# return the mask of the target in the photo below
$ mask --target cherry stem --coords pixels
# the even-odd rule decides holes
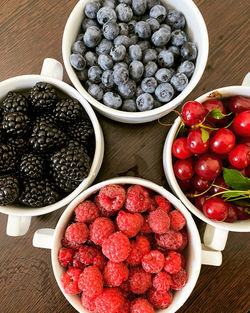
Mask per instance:
[[[202,193],[196,194],[187,194],[187,197],[194,198],[198,197],[206,193],[212,188],[214,180],[213,180],[212,184],[204,191]]]
[[[174,124],[169,124],[161,122],[161,120],[159,120],[165,116],[165,115],[169,113],[174,112],[180,116],[181,118],[181,113],[179,111],[175,110],[169,110],[171,111],[166,111],[166,112],[162,114],[163,115],[158,118],[158,123],[163,126],[167,126],[169,127],[173,125]]]

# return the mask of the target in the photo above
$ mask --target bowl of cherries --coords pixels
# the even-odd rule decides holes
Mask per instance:
[[[249,73],[245,78],[242,86],[230,86],[211,91],[203,95],[194,101],[190,101],[184,104],[180,116],[175,121],[169,132],[164,145],[163,158],[164,171],[170,186],[175,193],[191,212],[208,224],[204,234],[204,243],[211,248],[218,250],[224,249],[229,231],[244,232],[250,232],[250,120],[250,98]]]

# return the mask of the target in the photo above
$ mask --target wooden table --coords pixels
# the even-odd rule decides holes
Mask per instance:
[[[32,237],[35,229],[55,226],[63,210],[59,210],[51,214],[34,218],[29,232],[23,237],[15,238],[7,237],[5,233],[7,219],[6,215],[1,214],[0,223],[0,313],[71,313],[75,312],[61,293],[55,281],[52,271],[50,259],[50,251],[32,248]],[[62,36],[66,20],[77,1],[41,0],[2,0],[0,6],[0,81],[18,75],[39,73],[44,57],[52,57],[62,62],[61,49]],[[218,87],[241,84],[244,75],[250,70],[249,23],[250,3],[246,0],[195,0],[204,17],[209,32],[210,46],[209,58],[206,70],[199,84],[189,96],[189,100],[194,99],[205,92]],[[203,266],[197,284],[189,299],[177,313],[247,313],[250,309],[250,260],[249,256],[250,246],[249,234],[243,233],[230,233],[228,243],[223,253],[223,265],[218,268]],[[126,125],[114,122],[98,115],[105,137],[106,144],[104,161],[96,182],[109,178],[121,175],[129,175],[143,177],[159,184],[167,186],[162,166],[162,153],[163,145],[168,129],[155,122],[139,125]],[[171,122],[175,118],[175,114],[171,114],[165,119]],[[204,226],[201,222],[197,221],[201,233]],[[64,80],[70,83],[66,73]]]

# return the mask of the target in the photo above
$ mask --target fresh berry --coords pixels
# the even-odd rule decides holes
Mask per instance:
[[[44,172],[44,161],[41,156],[37,155],[33,153],[27,153],[29,154],[24,154],[21,158],[21,160],[19,168],[21,175],[27,178],[36,179],[38,179],[42,177]]]
[[[148,78],[144,78],[141,83],[142,90],[146,93],[154,93],[155,90],[157,86],[157,82],[155,78],[153,77],[146,77]]]
[[[206,179],[204,179],[200,177],[197,175],[195,175],[193,179],[193,186],[194,186],[196,190],[200,191],[204,191],[208,189],[210,187],[211,183],[211,181]]]
[[[135,214],[124,212],[126,211],[121,210],[118,214],[116,220],[117,225],[120,230],[126,235],[130,238],[136,236],[137,234],[140,230],[144,222],[144,220],[141,214],[139,213],[133,213]]]
[[[167,83],[160,83],[155,90],[155,95],[160,102],[162,102],[166,103],[170,101],[173,98],[174,94],[174,90],[171,84]]]
[[[65,292],[72,295],[80,293],[81,291],[78,286],[78,284],[79,278],[82,272],[80,269],[72,267],[73,268],[68,269],[63,275],[61,279],[61,282]]]
[[[103,97],[103,101],[105,105],[111,108],[116,109],[120,108],[122,104],[122,100],[119,94],[112,92],[106,92]]]
[[[156,63],[152,61],[150,61],[145,65],[144,70],[144,77],[150,77],[156,75],[158,67]]]
[[[103,291],[95,300],[96,311],[99,313],[119,313],[120,311],[123,307],[125,300],[122,294],[119,290],[118,288],[104,288]]]
[[[107,239],[110,235],[114,233],[115,229],[115,225],[114,224],[109,218],[103,217],[99,217],[95,219],[95,221],[90,226],[90,239],[97,245],[102,245],[105,239]]]
[[[118,24],[114,22],[106,22],[103,26],[102,30],[103,32],[103,36],[108,40],[114,40],[119,34],[119,30],[120,32]]]
[[[131,313],[155,313],[155,311],[153,307],[148,301],[147,299],[142,298],[138,298],[132,302],[130,310]]]
[[[171,31],[169,29],[165,28],[160,28],[160,29],[154,32],[151,38],[152,42],[156,47],[160,47],[164,46],[170,41],[171,37]]]
[[[159,273],[162,269],[164,265],[164,255],[160,252],[156,250],[151,250],[148,254],[144,255],[141,262],[142,264],[143,269],[147,272],[154,273]]]
[[[168,213],[171,209],[171,204],[168,200],[161,196],[158,195],[154,197],[155,200],[157,204],[158,208]]]
[[[154,100],[153,96],[149,93],[142,93],[141,95],[136,98],[136,102],[137,108],[140,112],[147,111],[152,109],[154,105]]]
[[[214,185],[216,185],[220,187],[212,186],[211,190],[210,188],[210,193],[212,194],[216,194],[216,193],[225,191],[224,187],[225,188],[230,189],[230,187],[228,185],[227,186],[223,177],[217,177],[214,183]],[[223,188],[220,188],[221,187]]]
[[[197,57],[197,49],[195,43],[191,42],[184,42],[184,43],[181,47],[181,55],[184,60],[194,61]]]
[[[147,7],[147,0],[132,0],[132,8],[135,14],[141,16],[139,15],[143,15],[146,11]]]
[[[130,252],[128,257],[125,262],[128,265],[132,267],[139,266],[141,262],[141,260],[144,254],[143,253],[139,245],[133,240],[131,241],[130,242]]]
[[[136,103],[134,99],[127,99],[123,101],[122,108],[123,111],[132,112],[136,112],[137,108]]]
[[[190,157],[192,156],[192,152],[188,148],[187,142],[187,138],[185,137],[179,137],[173,142],[172,151],[173,154],[176,158],[184,160],[183,159],[191,158]]]
[[[250,109],[250,99],[242,96],[233,96],[235,97],[230,97],[229,100],[228,107],[231,112],[238,113],[245,111]]]
[[[125,299],[124,304],[122,308],[123,309],[120,309],[119,313],[130,313],[130,307],[131,303],[130,302],[128,299]]]
[[[153,281],[153,287],[159,292],[165,292],[169,290],[172,282],[171,276],[168,274],[164,272],[160,272],[154,276]]]
[[[222,154],[230,152],[233,148],[235,144],[235,139],[236,139],[234,134],[231,130],[224,128],[220,128],[220,129],[216,131],[211,139],[210,143],[210,147],[211,151],[218,154]]]
[[[102,251],[105,256],[110,260],[114,262],[118,263],[122,262],[127,259],[128,256],[130,251],[130,243],[127,236],[126,236],[121,232],[115,232],[115,233],[111,235],[105,240],[104,241],[102,245]]]
[[[72,123],[81,118],[82,112],[83,112],[83,108],[79,101],[75,99],[71,99],[67,98],[68,99],[60,99],[56,104],[53,110],[53,114],[54,116],[59,122],[64,123]]]
[[[80,244],[73,242],[70,241],[65,238],[65,236],[64,236],[61,241],[62,245],[67,248],[76,251],[80,248]]]
[[[170,226],[170,220],[167,212],[164,211],[160,209],[156,209],[155,211],[151,212],[150,212],[148,220],[150,228],[156,233],[161,234],[165,233],[169,228]]]
[[[125,203],[125,208],[129,211],[133,213],[136,212],[144,212],[148,210],[151,204],[151,203],[148,191],[143,187],[139,185],[134,185],[130,187],[129,187],[127,191]]]
[[[68,127],[67,131],[70,137],[75,140],[84,145],[88,150],[88,153],[91,148],[91,147],[95,146],[94,130],[91,121],[88,119],[83,119],[83,118],[78,122],[74,123]]]
[[[230,223],[232,223],[238,219],[237,209],[233,204],[229,203],[228,204],[228,213],[227,218],[223,221]]]
[[[175,230],[177,231],[182,229],[186,224],[186,220],[183,214],[178,210],[174,210],[169,213],[170,223],[170,228]]]
[[[11,171],[12,171],[15,169],[17,161],[16,157],[16,153],[15,149],[11,146],[7,144],[2,144],[4,143],[0,144],[0,171],[1,173],[5,173]]]
[[[228,204],[223,200],[217,197],[213,197],[213,198],[206,200],[203,205],[203,211],[205,215],[211,219],[218,221],[223,221],[227,218],[228,212]]]
[[[187,159],[183,160],[177,160],[174,164],[174,172],[177,177],[181,180],[187,180],[192,178],[194,174],[193,164],[193,160],[191,159]]]
[[[150,249],[150,243],[149,241],[145,236],[141,235],[137,235],[136,238],[136,245],[138,246],[142,253],[144,255],[148,253],[149,253]]]
[[[233,126],[233,129],[236,135],[244,137],[249,137],[250,135],[250,110],[247,110],[240,113],[234,118],[232,126]]]
[[[105,266],[107,262],[107,260],[105,256],[104,256],[100,250],[96,250],[96,255],[93,260],[93,265],[95,265],[102,271],[103,271]]]
[[[96,311],[96,307],[94,299],[89,297],[83,293],[81,293],[81,305],[87,310],[91,312],[95,312]]]
[[[185,25],[185,18],[183,14],[179,11],[175,10],[169,10],[166,19],[168,24],[174,29],[183,29]]]
[[[91,201],[89,200],[85,200],[76,207],[75,210],[76,221],[80,222],[89,223],[93,222],[96,218],[100,216],[99,210],[96,205]]]
[[[81,71],[85,69],[86,65],[86,61],[84,57],[79,53],[74,53],[70,55],[70,62],[73,68],[79,71]]]
[[[29,108],[28,101],[25,96],[17,92],[8,92],[7,96],[3,100],[3,111],[6,112],[10,113],[11,112],[23,112],[21,113],[27,114],[27,112]]]
[[[86,265],[82,263],[80,259],[80,255],[78,250],[74,251],[76,250],[73,250],[74,252],[72,260],[72,266],[76,268],[78,268],[83,271],[86,266],[84,266]]]
[[[8,175],[4,176],[0,176],[0,205],[6,205],[10,203],[13,203],[17,198],[18,200],[19,192],[19,185],[18,180],[13,176]]]
[[[99,194],[98,193],[98,198],[100,205],[108,211],[116,211],[121,209],[124,203],[125,199],[125,192],[124,188],[118,185],[110,184],[112,185],[108,185],[101,188]]]
[[[172,280],[171,288],[174,290],[180,290],[186,285],[187,281],[187,274],[185,270],[186,269],[181,268],[179,272],[171,276]]]
[[[96,18],[98,10],[100,9],[101,5],[101,3],[97,1],[91,1],[93,2],[88,2],[85,7],[84,11],[86,16],[91,19],[92,19]]]
[[[94,263],[94,260],[97,255],[99,251],[95,247],[86,245],[81,246],[78,251],[79,251],[79,255],[81,263],[85,264],[86,265],[90,265]]]
[[[234,147],[229,154],[229,161],[231,164],[233,166],[238,169],[242,169],[247,167],[249,165],[250,159],[250,149],[247,145],[243,144],[239,144]]]
[[[201,129],[194,129],[189,132],[187,139],[187,148],[194,154],[201,154],[205,153],[208,149],[209,147],[210,139],[206,140],[206,142],[203,141],[202,137],[202,133]]]
[[[86,51],[86,47],[82,40],[78,40],[74,42],[71,47],[71,50],[73,54],[77,54],[84,55],[84,54]]]
[[[93,298],[101,294],[103,290],[103,278],[102,274],[98,268],[94,265],[92,266],[86,267],[83,272],[80,276],[79,278],[78,285],[79,289],[88,297]]]
[[[61,266],[66,267],[72,263],[73,259],[73,257],[74,251],[71,249],[66,248],[62,247],[59,251],[59,253],[58,258],[61,265]]]
[[[207,153],[205,153],[198,159],[195,165],[195,172],[201,177],[205,179],[211,180],[216,178],[220,173],[222,169],[222,163],[220,159],[215,155]]]
[[[147,297],[149,301],[155,308],[160,309],[164,309],[168,307],[169,307],[172,302],[172,295],[171,291],[163,292],[157,291],[156,289],[152,288],[148,291]]]
[[[21,136],[25,135],[28,131],[29,129],[30,121],[27,115],[22,113],[23,112],[11,112],[9,113],[5,113],[3,117],[3,119],[2,126],[7,135],[12,136]]]
[[[155,237],[157,243],[160,247],[165,248],[171,250],[175,250],[179,249],[183,242],[182,235],[179,231],[172,230],[168,230],[165,234],[156,234]]]
[[[105,267],[103,273],[104,279],[107,285],[111,287],[116,287],[121,285],[123,281],[127,281],[129,274],[128,266],[123,263],[115,263],[111,261],[109,261]]]
[[[133,293],[138,294],[142,294],[146,292],[151,286],[152,284],[151,277],[151,273],[144,271],[144,269],[140,267],[135,267],[130,270],[130,274],[129,279],[130,289]]]
[[[176,91],[180,92],[184,90],[187,86],[189,81],[188,82],[188,77],[182,72],[183,73],[177,72],[179,73],[174,74],[171,79],[170,81],[172,86],[173,86]]]
[[[192,75],[195,69],[195,66],[193,62],[187,60],[185,61],[179,65],[179,66],[177,70],[178,73],[183,73],[187,76],[186,77],[190,78]]]
[[[31,102],[32,108],[32,110],[40,112],[44,110],[48,110],[53,108],[57,100],[57,93],[54,87],[51,85],[47,83],[43,82],[39,82],[32,88],[31,89],[29,94],[29,98]]]
[[[216,99],[209,99],[202,103],[207,112],[211,112],[211,111],[216,109],[220,111],[223,115],[227,114],[227,113],[226,109],[221,100]],[[207,121],[219,126],[225,124],[227,120],[227,117],[223,117],[219,119],[217,119],[210,115],[208,115],[206,119]]]
[[[165,271],[170,274],[176,274],[181,268],[181,256],[178,252],[172,251],[170,251],[167,256],[165,261],[164,268]]]
[[[88,238],[89,232],[88,228],[85,223],[81,223],[77,222],[78,223],[74,223],[68,226],[65,232],[65,237],[68,241],[78,243],[76,244],[81,244],[85,243]]]
[[[207,113],[207,112],[203,105],[200,103],[196,101],[191,101],[187,102],[183,105],[182,110],[181,116],[186,125],[191,126],[192,126],[201,122],[202,122],[205,117]]]
[[[110,54],[114,62],[123,61],[126,55],[126,47],[123,45],[118,45],[111,48]],[[114,67],[113,69],[114,71],[118,70],[119,67]],[[127,76],[127,72],[119,70],[121,71],[118,72],[122,73],[124,72]],[[123,81],[127,81],[127,79],[123,79]],[[123,75],[125,75],[124,73]],[[118,80],[117,81],[118,83]]]

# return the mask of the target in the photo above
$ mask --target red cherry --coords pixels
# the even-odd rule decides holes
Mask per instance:
[[[177,181],[182,191],[187,191],[191,189],[192,185],[191,180],[181,180],[177,179]]]
[[[208,153],[207,153],[203,155],[197,160],[195,167],[195,170],[198,175],[204,179],[211,180],[217,177],[220,173],[222,169],[222,163],[220,159],[216,156],[212,154]]]
[[[203,102],[203,104],[204,108],[208,111],[206,112],[210,112],[215,109],[219,109],[222,113],[222,114],[226,114],[227,113],[226,109],[221,101],[217,99],[210,99]],[[224,117],[220,119],[217,119],[211,116],[207,116],[206,120],[215,124],[216,125],[221,125],[221,126],[226,124],[228,119],[226,118],[228,117]]]
[[[191,130],[187,138],[187,146],[190,151],[194,154],[200,154],[204,153],[208,150],[209,144],[209,139],[204,143],[202,139],[202,134],[200,129],[198,127],[197,129]]]
[[[189,150],[187,146],[187,138],[185,137],[181,137],[177,139],[176,139],[173,144],[172,148],[172,152],[175,157],[179,159],[186,159],[192,156],[192,154]]]
[[[206,109],[204,108],[202,104],[196,101],[191,101],[187,102],[183,105],[182,110],[181,116],[186,125],[191,126],[199,123],[203,120],[207,113]]]
[[[235,206],[233,204],[229,203],[228,204],[228,215],[226,219],[225,218],[225,222],[231,223],[237,220],[238,219],[237,210]]]
[[[248,110],[240,113],[235,117],[232,125],[234,132],[238,135],[244,137],[250,137],[250,110]]]
[[[238,145],[237,144],[229,154],[229,161],[231,164],[233,166],[237,168],[242,169],[248,166],[249,165],[250,153],[250,149],[247,145],[241,144]]]
[[[174,172],[178,179],[179,178],[181,180],[186,180],[191,179],[194,174],[193,164],[193,160],[191,159],[186,159],[184,160],[177,160],[174,165]]]
[[[211,183],[211,181],[209,180],[204,179],[200,177],[197,175],[196,174],[193,180],[193,185],[196,190],[200,191],[204,191],[209,188],[209,187]]]
[[[214,185],[220,186],[223,187],[223,188],[221,188],[213,186],[212,187],[209,192],[212,194],[214,194],[225,191],[225,189],[222,189],[225,188],[230,189],[230,187],[226,185],[225,181],[223,177],[217,177],[215,180]]]
[[[210,196],[206,194],[199,196],[195,198],[195,206],[201,211],[203,211],[203,206],[205,202]]]
[[[212,152],[219,154],[224,154],[229,152],[230,151],[231,151],[235,144],[235,137],[234,133],[230,130],[225,128],[220,128],[220,129],[216,131],[210,141],[210,148]]]
[[[225,201],[220,198],[216,197],[212,198],[211,198],[205,201],[203,205],[203,211],[206,216],[211,219],[218,221],[223,221],[227,218],[228,212],[228,205]]]
[[[239,141],[240,144],[246,144],[249,148],[250,146],[250,137],[241,137]]]
[[[242,96],[235,96],[230,98],[229,97],[228,107],[231,112],[238,113],[248,110],[250,110],[250,99]]]
[[[246,211],[247,207],[240,206],[236,206],[238,218],[238,220],[245,220],[250,219],[250,213],[249,215]]]

